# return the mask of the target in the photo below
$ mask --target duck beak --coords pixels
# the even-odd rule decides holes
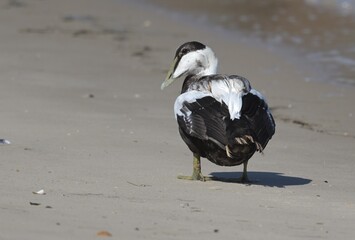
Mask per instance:
[[[176,65],[178,61],[178,59],[176,56],[172,63],[166,77],[164,82],[163,82],[161,86],[161,90],[162,90],[168,86],[176,79],[172,77],[172,76],[176,68]]]

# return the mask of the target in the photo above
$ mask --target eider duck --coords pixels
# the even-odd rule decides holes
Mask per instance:
[[[204,181],[216,178],[202,176],[201,169],[200,157],[206,158],[210,161],[221,166],[229,166],[244,165],[243,173],[238,182],[248,182],[247,169],[248,160],[252,157],[255,152],[262,152],[275,132],[275,122],[264,97],[261,93],[251,87],[250,83],[246,78],[236,75],[217,74],[218,61],[213,51],[207,46],[199,42],[193,41],[182,44],[176,51],[175,57],[165,80],[161,85],[161,89],[165,88],[178,78],[185,76],[181,92],[174,103],[174,112],[179,128],[180,135],[193,154],[193,176],[179,176],[180,179],[199,180]]]

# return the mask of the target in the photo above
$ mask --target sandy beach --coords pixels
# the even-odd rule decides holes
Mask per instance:
[[[11,145],[0,145],[0,239],[163,239],[349,239],[354,239],[355,209],[355,162],[354,87],[304,80],[315,77],[313,73],[294,61],[269,49],[212,34],[209,29],[178,20],[166,12],[142,5],[118,0],[51,0],[11,1],[0,0],[0,101],[1,117],[0,138],[9,140]],[[162,92],[160,87],[178,45],[191,40],[198,40],[212,47],[219,58],[220,72],[241,75],[249,79],[253,87],[266,95],[277,124],[277,131],[263,155],[254,155],[249,164],[249,176],[253,183],[249,185],[216,181],[196,182],[177,180],[177,174],[191,174],[192,160],[191,153],[180,138],[173,112],[173,105],[183,83],[178,81]],[[202,164],[202,173],[226,177],[239,177],[243,167],[219,167],[205,160]],[[33,194],[43,188],[45,194]]]

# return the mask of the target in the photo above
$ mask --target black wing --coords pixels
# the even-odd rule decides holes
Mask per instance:
[[[211,96],[207,96],[190,102],[185,101],[182,105],[180,112],[183,114],[177,116],[177,120],[180,128],[187,134],[193,137],[203,140],[209,140],[219,145],[222,149],[227,145],[226,126],[224,119],[229,117],[229,113],[226,105],[218,101]]]
[[[269,110],[266,102],[262,99],[251,93],[247,93],[243,98],[243,103],[241,111],[241,115],[245,117],[248,120],[250,128],[254,133],[257,142],[261,144],[262,148],[264,148],[275,132],[275,123],[273,118]]]

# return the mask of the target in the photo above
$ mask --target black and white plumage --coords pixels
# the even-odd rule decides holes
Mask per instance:
[[[174,111],[179,127],[180,135],[194,155],[194,169],[193,176],[182,178],[197,180],[207,180],[201,173],[200,156],[218,165],[225,166],[232,166],[244,164],[244,171],[241,180],[247,182],[247,163],[256,151],[262,152],[275,132],[275,123],[267,104],[262,94],[252,88],[249,81],[245,78],[235,75],[228,75],[216,74],[218,62],[213,51],[207,46],[198,42],[187,42],[177,49],[173,63],[165,81],[161,85],[162,90],[179,77],[186,76],[181,93],[176,100],[174,106]]]

